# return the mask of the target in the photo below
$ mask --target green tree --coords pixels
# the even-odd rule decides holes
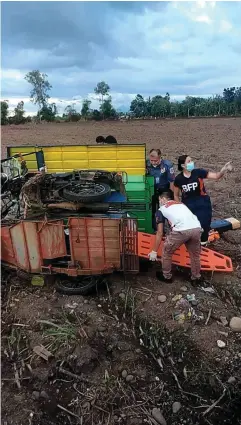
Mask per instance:
[[[152,99],[151,115],[155,117],[163,117],[167,116],[168,112],[170,108],[169,102],[166,98],[161,96],[162,95],[156,95],[158,96],[154,96]]]
[[[241,87],[236,87],[235,93],[235,97],[234,101],[235,105],[236,113],[241,113]]]
[[[146,114],[146,102],[141,94],[137,94],[135,98],[136,99],[133,99],[130,106],[130,110],[134,115],[137,118],[144,118],[144,117]]]
[[[42,73],[38,70],[34,70],[26,74],[25,79],[33,87],[30,93],[30,98],[33,103],[38,105],[39,109],[39,113],[41,109],[42,108],[47,105],[49,97],[48,91],[49,92],[50,91],[52,87],[48,80],[48,75],[44,73]],[[39,116],[40,118],[40,113]]]
[[[90,113],[90,109],[91,101],[87,99],[84,99],[82,105],[81,114],[85,119],[86,120]]]
[[[91,118],[96,121],[100,121],[102,118],[100,111],[96,109],[95,109],[92,111]]]
[[[230,87],[232,88],[224,88],[223,95],[223,99],[224,97],[225,102],[230,103],[234,102],[235,98],[235,87]]]
[[[81,117],[79,113],[76,110],[73,105],[68,105],[65,109],[65,113],[63,115],[64,118],[67,118],[67,121],[74,122],[75,122],[79,121]]]
[[[14,110],[14,116],[12,118],[12,122],[17,125],[25,122],[24,113],[25,113],[24,108],[24,102],[22,101],[20,101],[17,105],[15,109]]]
[[[94,90],[95,94],[99,95],[100,97],[100,102],[102,106],[104,99],[105,95],[106,96],[109,94],[110,88],[108,84],[103,81],[102,81],[98,83]]]
[[[6,125],[8,122],[8,110],[9,108],[8,101],[6,100],[2,101],[1,102],[1,125]]]
[[[57,114],[58,113],[56,104],[54,103],[53,103],[49,105],[44,105],[41,109],[39,113],[40,115],[41,120],[48,121],[46,122],[51,122],[55,121],[55,118]]]
[[[110,95],[107,100],[105,98],[100,108],[100,110],[104,119],[112,118],[116,117],[116,112],[112,105],[112,99]]]

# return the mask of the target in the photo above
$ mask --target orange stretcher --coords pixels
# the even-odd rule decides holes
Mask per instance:
[[[216,252],[207,248],[202,247],[201,252],[201,270],[206,271],[233,272],[232,260],[228,257],[222,254]],[[144,258],[148,258],[148,255],[151,251],[154,244],[155,235],[138,232],[138,256]],[[172,263],[179,266],[184,267],[190,268],[190,256],[184,244],[178,249],[177,249],[173,255],[172,259]],[[164,241],[162,241],[158,251],[158,260],[161,261],[162,252],[163,246]]]

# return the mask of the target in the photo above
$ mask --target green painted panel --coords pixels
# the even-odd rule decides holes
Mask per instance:
[[[152,213],[149,209],[149,211],[134,211],[128,212],[128,215],[132,218],[136,218],[138,222],[138,229],[139,231],[152,234],[153,233],[152,222]]]

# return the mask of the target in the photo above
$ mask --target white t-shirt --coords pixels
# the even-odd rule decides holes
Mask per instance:
[[[165,206],[160,207],[156,214],[157,224],[162,223],[167,219],[171,226],[173,231],[182,231],[189,230],[197,228],[201,228],[200,222],[196,216],[191,212],[187,206],[181,203],[174,201],[169,201]]]

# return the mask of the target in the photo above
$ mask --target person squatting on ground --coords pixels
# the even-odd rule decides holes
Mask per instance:
[[[207,193],[204,184],[204,179],[219,180],[224,176],[226,172],[232,170],[232,166],[230,162],[226,163],[219,172],[211,172],[205,169],[195,168],[194,162],[190,156],[186,155],[181,155],[178,160],[178,170],[182,172],[176,176],[174,183],[174,200],[179,201],[181,196],[182,202],[190,209],[192,213],[196,215],[201,224],[203,231],[201,238],[201,244],[205,246],[208,241],[208,238],[211,224],[212,214],[212,207],[210,198]]]
[[[163,231],[165,220],[168,220],[171,227],[171,231],[164,241],[162,256],[162,272],[157,273],[158,279],[168,283],[172,283],[172,254],[183,244],[185,244],[190,256],[191,266],[191,280],[194,285],[198,285],[201,281],[200,267],[201,269],[200,260],[201,244],[200,244],[202,228],[200,223],[197,218],[183,203],[174,201],[171,198],[170,191],[162,193],[159,197],[160,207],[156,213],[157,231],[153,249],[149,254],[150,261],[157,261],[157,252],[163,237]]]
[[[173,165],[171,161],[163,159],[162,158],[160,149],[151,149],[149,153],[149,159],[146,163],[146,174],[154,177],[154,194],[152,197],[152,215],[153,229],[156,230],[156,226],[155,215],[158,204],[158,197],[161,193],[170,189],[173,193],[174,188],[174,184],[175,176]]]

